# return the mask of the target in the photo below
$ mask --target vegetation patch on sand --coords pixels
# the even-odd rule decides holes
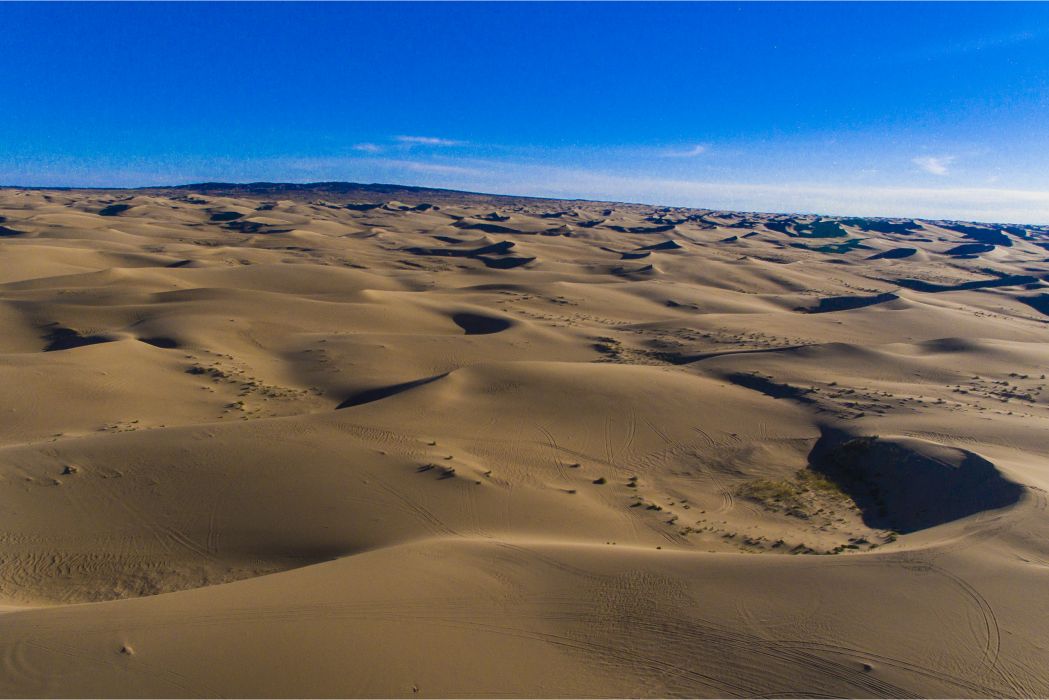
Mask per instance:
[[[746,482],[740,485],[736,491],[739,496],[759,504],[771,511],[782,512],[790,516],[807,519],[831,505],[855,507],[847,495],[832,481],[807,468],[797,470],[792,479],[775,480],[771,479],[758,479]]]

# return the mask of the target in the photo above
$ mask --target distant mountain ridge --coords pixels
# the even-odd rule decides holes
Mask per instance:
[[[214,196],[280,196],[289,199],[326,196],[350,200],[372,200],[386,197],[410,204],[455,202],[498,206],[524,202],[553,205],[566,202],[612,206],[640,206],[664,212],[677,211],[724,213],[756,217],[760,221],[771,221],[774,227],[796,219],[810,226],[816,222],[835,222],[857,226],[866,231],[899,233],[911,223],[920,221],[955,225],[959,232],[966,233],[964,224],[975,224],[984,236],[988,226],[999,244],[1008,245],[999,229],[1022,237],[1025,230],[1049,233],[1049,224],[1011,224],[1007,222],[996,222],[893,216],[874,216],[836,215],[790,212],[761,212],[664,205],[650,203],[578,198],[567,198],[485,193],[450,189],[383,183],[363,183],[344,181],[327,181],[300,183],[260,181],[243,183],[211,181],[178,185],[129,188],[81,187],[28,187],[0,185],[0,189],[153,193],[192,192]],[[969,238],[986,242],[974,229],[968,229]],[[803,237],[825,237],[820,235],[807,235]]]
[[[335,195],[342,197],[366,197],[383,196],[396,197],[415,203],[428,199],[443,201],[455,200],[487,203],[500,201],[525,200],[536,202],[595,201],[600,200],[566,199],[517,195],[505,195],[416,186],[381,183],[361,183],[342,181],[333,181],[302,183],[272,182],[262,181],[247,183],[208,182],[165,187],[149,187],[136,189],[147,191],[180,190],[211,194],[292,195],[296,194]]]

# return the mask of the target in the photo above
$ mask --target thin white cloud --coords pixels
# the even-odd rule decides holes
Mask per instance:
[[[703,145],[698,144],[683,150],[672,150],[664,152],[663,155],[667,157],[689,158],[699,156],[707,152],[708,148]]]
[[[459,166],[413,161],[387,161],[387,165],[403,167],[414,172],[430,173],[448,175],[459,175],[478,176],[485,175],[483,171],[477,169]]]
[[[948,39],[947,43],[931,43],[914,48],[907,49],[898,54],[889,54],[881,57],[880,62],[891,64],[922,62],[941,59],[965,54],[985,52],[1001,49],[1008,49],[1021,44],[1044,39],[1049,33],[1045,28],[1034,32],[1028,27],[1015,32],[979,37],[973,40],[957,42]]]
[[[353,146],[354,150],[369,153],[377,153],[382,152],[383,148],[377,144],[371,143],[360,143]]]
[[[940,176],[944,176],[949,174],[949,167],[956,158],[953,156],[943,156],[937,157],[929,156],[913,157],[912,162],[925,172]]]
[[[386,178],[387,182],[396,183],[398,177],[407,172],[450,176],[484,177],[486,172],[480,169],[452,163],[441,163],[407,159],[351,157],[310,157],[280,158],[255,162],[253,167],[283,173],[289,173],[300,179],[339,179],[346,180],[376,178]]]
[[[461,144],[461,142],[453,140],[435,137],[421,136],[403,136],[396,136],[396,140],[402,143],[410,145],[443,146],[453,146]]]

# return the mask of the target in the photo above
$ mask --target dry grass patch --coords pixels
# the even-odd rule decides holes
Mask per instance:
[[[798,469],[792,479],[775,480],[769,479],[759,479],[746,482],[738,487],[737,494],[741,497],[758,503],[768,510],[782,512],[792,516],[807,519],[831,505],[854,505],[835,483],[808,469]]]

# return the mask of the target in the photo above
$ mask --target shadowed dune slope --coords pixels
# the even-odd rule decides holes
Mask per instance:
[[[969,451],[906,438],[895,440],[875,437],[849,438],[828,431],[816,444],[810,456],[812,467],[838,484],[857,504],[863,513],[864,521],[873,526],[905,533],[932,527],[980,513],[1014,505],[1022,499],[1023,487],[1004,478],[991,462]]]

